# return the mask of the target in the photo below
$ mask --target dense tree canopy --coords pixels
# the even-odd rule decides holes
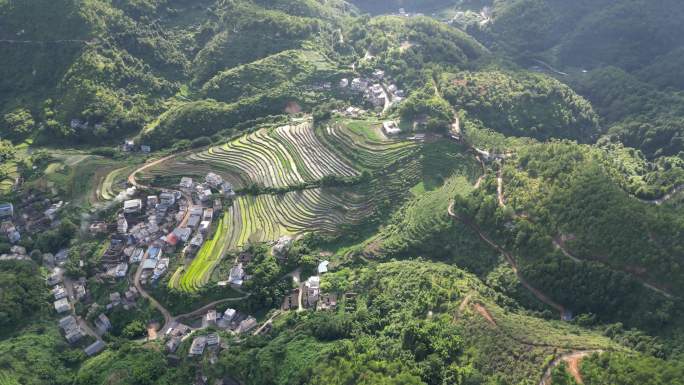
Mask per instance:
[[[37,266],[31,262],[0,261],[0,332],[5,332],[18,329],[25,325],[27,319],[32,319],[35,315],[44,311],[47,304],[46,298],[47,294],[45,290],[44,282],[39,273]]]

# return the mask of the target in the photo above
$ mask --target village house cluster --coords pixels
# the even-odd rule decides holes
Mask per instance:
[[[340,80],[339,87],[343,89],[349,89],[353,92],[359,93],[375,107],[380,108],[384,111],[402,102],[406,95],[405,91],[398,88],[396,84],[388,77],[384,71],[380,69],[376,69],[370,77],[358,77],[351,80],[345,78]],[[354,106],[350,106],[340,110],[334,110],[331,112],[350,118],[360,118],[366,114],[366,111],[361,108]],[[383,121],[382,130],[388,136],[402,135],[403,131],[396,120]],[[408,138],[416,140],[422,140],[425,138],[419,137]]]
[[[106,344],[102,341],[101,336],[111,329],[111,323],[108,318],[104,313],[100,313],[94,321],[95,331],[82,319],[74,314],[74,305],[78,302],[85,299],[88,295],[86,288],[86,278],[81,278],[75,281],[71,280],[64,275],[64,269],[60,266],[55,266],[47,279],[47,284],[54,299],[54,309],[59,314],[66,315],[58,321],[58,325],[63,334],[66,341],[72,345],[80,345],[87,341],[83,349],[87,356],[92,356],[104,350]]]
[[[139,264],[140,284],[154,283],[168,272],[170,258],[164,256],[181,251],[183,255],[190,256],[197,252],[209,235],[212,223],[222,209],[222,198],[234,198],[232,186],[215,173],[209,173],[202,182],[196,183],[191,178],[183,177],[177,190],[165,189],[154,195],[145,195],[134,187],[128,188],[122,196],[126,198],[116,216],[116,222],[109,224],[104,221],[92,221],[87,229],[94,236],[107,235],[107,246],[100,258],[100,272],[93,279],[104,280],[138,279],[129,270],[130,265]],[[51,272],[46,281],[54,300],[54,310],[65,317],[58,322],[65,338],[71,344],[83,344],[85,337],[93,343],[83,348],[87,355],[98,354],[106,345],[100,338],[112,327],[106,313],[119,306],[128,311],[135,306],[140,294],[132,283],[125,292],[109,292],[108,301],[103,306],[93,303],[86,286],[86,278],[74,280],[65,275],[65,265],[68,258],[68,250],[62,250],[55,256],[48,254],[43,257]],[[39,210],[30,211],[36,218],[40,212],[45,220],[21,221],[31,226],[48,226],[57,219],[55,214],[64,204],[41,201]],[[15,226],[11,219],[16,216],[14,207],[9,203],[0,206],[0,216],[3,220],[3,230]],[[92,320],[92,326],[75,314],[74,309],[78,301],[89,305],[86,319]],[[12,250],[14,258],[27,258],[25,249],[16,245]],[[32,197],[26,197],[24,206],[32,208],[37,207]],[[79,266],[84,267],[82,259]]]
[[[345,89],[349,88],[354,92],[363,94],[364,98],[377,108],[387,108],[401,102],[405,96],[405,92],[397,87],[386,75],[384,71],[380,69],[376,69],[373,73],[371,77],[358,77],[351,80],[345,78],[340,80],[339,87]]]
[[[27,195],[23,196],[16,207],[11,203],[0,203],[0,237],[4,237],[8,240],[10,244],[16,244],[20,242],[22,238],[22,233],[39,233],[55,227],[60,224],[57,213],[65,206],[64,202],[48,199],[42,193],[32,192]],[[11,255],[17,255],[13,253],[10,255],[5,255],[3,259],[12,259]]]
[[[174,356],[182,342],[189,338],[193,338],[187,353],[188,357],[198,357],[204,355],[206,350],[210,350],[215,355],[221,347],[225,348],[226,344],[221,345],[221,338],[217,331],[206,333],[192,337],[197,332],[207,329],[212,330],[217,330],[229,333],[236,336],[242,334],[247,333],[255,329],[258,324],[257,319],[232,308],[228,308],[222,312],[218,312],[214,309],[209,310],[202,317],[200,326],[194,328],[185,324],[175,321],[165,333],[166,341],[165,346],[168,354]]]
[[[151,146],[143,144],[136,146],[135,141],[130,139],[126,139],[128,140],[125,140],[120,149],[124,152],[134,152],[137,150],[144,154],[148,154],[151,153]]]
[[[298,310],[311,309],[323,311],[335,309],[337,305],[337,295],[333,293],[325,293],[321,291],[321,276],[328,271],[329,262],[325,260],[319,263],[317,270],[317,275],[313,275],[303,282],[289,294],[285,297],[281,306],[281,310]]]
[[[174,255],[179,249],[184,256],[191,257],[199,250],[208,236],[214,220],[222,210],[222,198],[233,198],[235,194],[230,184],[226,182],[218,174],[208,173],[203,182],[197,183],[188,177],[182,177],[177,190],[165,189],[154,195],[139,194],[135,188],[129,188],[115,224],[111,229],[106,223],[100,221],[90,224],[90,232],[94,234],[111,233],[108,246],[101,258],[102,268],[106,277],[119,279],[127,276],[130,264],[142,263],[141,283],[145,284],[156,282],[168,272],[170,259],[164,255]]]

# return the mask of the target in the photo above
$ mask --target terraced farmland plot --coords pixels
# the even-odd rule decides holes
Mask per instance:
[[[12,189],[15,180],[19,175],[16,163],[9,161],[7,161],[0,165],[0,175],[4,176],[4,178],[0,180],[0,195],[9,193]]]
[[[414,155],[418,151],[419,147],[416,143],[404,140],[394,139],[378,140],[376,136],[372,134],[371,126],[380,125],[380,122],[364,121],[336,121],[323,128],[316,129],[316,136],[329,148],[346,161],[355,165],[357,169],[374,170],[383,169],[407,157]],[[367,127],[354,129],[354,125],[363,125]]]
[[[251,243],[272,242],[284,235],[298,235],[312,232],[331,233],[339,232],[341,227],[358,224],[371,215],[380,207],[388,207],[410,194],[410,188],[418,183],[420,178],[420,146],[413,142],[388,139],[381,134],[375,135],[378,122],[354,121],[369,126],[355,127],[342,123],[326,128],[314,129],[308,120],[299,124],[259,130],[226,144],[188,155],[179,156],[159,165],[145,177],[178,175],[199,176],[210,171],[219,173],[239,189],[253,183],[268,187],[291,187],[320,180],[327,176],[354,177],[365,171],[371,171],[372,178],[359,186],[312,188],[279,194],[241,195],[236,198],[214,237],[200,252],[191,264],[176,271],[169,284],[182,290],[193,291],[207,283],[214,267],[227,251],[236,251]],[[217,248],[216,241],[223,245]]]
[[[385,169],[392,164],[415,153],[420,148],[416,143],[404,140],[382,139],[375,135],[367,135],[372,126],[377,126],[381,123],[374,121],[342,121],[325,128],[314,129],[309,120],[301,123],[274,128],[265,128],[239,138],[227,144],[210,148],[203,151],[171,159],[147,171],[141,178],[150,178],[156,176],[189,176],[202,177],[208,172],[217,172],[238,189],[254,184],[276,188],[294,186],[309,182],[315,182],[327,176],[351,177],[359,175],[362,170],[375,171]],[[359,128],[353,125],[368,125]]]
[[[128,166],[120,168],[114,169],[107,173],[104,177],[100,177],[100,183],[99,183],[95,193],[95,197],[97,201],[108,201],[114,199],[122,189],[120,186],[116,186],[114,185],[125,180],[129,172],[134,167]]]
[[[313,231],[334,232],[339,225],[355,223],[361,220],[367,215],[371,208],[365,196],[354,192],[337,189],[311,189],[278,195],[240,196],[236,199],[219,223],[214,237],[203,245],[197,256],[187,268],[179,267],[169,282],[169,286],[190,292],[195,291],[207,283],[213,270],[223,257],[227,251],[236,251],[251,243],[269,242],[274,241],[284,235],[297,235]]]
[[[239,248],[254,242],[274,241],[283,235],[296,235],[312,231],[327,232],[334,232],[340,224],[350,224],[362,220],[370,208],[364,196],[350,191],[344,191],[340,189],[312,189],[277,195],[242,196],[235,201],[233,223],[236,230],[232,247]]]

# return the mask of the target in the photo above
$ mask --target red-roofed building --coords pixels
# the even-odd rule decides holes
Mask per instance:
[[[165,240],[167,244],[168,244],[172,246],[176,246],[179,241],[179,238],[172,232],[167,235]]]

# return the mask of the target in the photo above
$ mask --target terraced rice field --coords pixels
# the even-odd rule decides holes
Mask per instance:
[[[214,238],[206,243],[187,269],[180,267],[169,280],[169,286],[186,291],[195,291],[207,282],[214,268],[225,252],[238,250],[251,243],[269,242],[274,241],[284,235],[294,236],[312,231],[334,232],[339,225],[345,223],[354,223],[362,220],[371,208],[370,204],[365,196],[354,192],[337,189],[322,189],[318,188],[277,195],[239,196],[220,222]]]
[[[107,201],[113,199],[117,196],[121,189],[114,187],[114,184],[119,181],[126,178],[127,175],[131,168],[127,166],[122,168],[115,169],[108,173],[106,175],[101,181],[101,182],[97,189],[96,194],[98,200]]]
[[[154,175],[180,175],[187,171],[198,173],[205,171],[212,171],[220,174],[238,188],[252,184],[276,188],[298,185],[319,180],[329,175],[348,177],[358,175],[358,171],[319,141],[309,120],[297,124],[259,130],[253,133],[239,138],[229,143],[173,160],[173,164],[163,164],[155,170],[150,171]]]
[[[400,160],[415,154],[420,147],[413,142],[395,139],[378,139],[378,135],[373,132],[370,126],[378,126],[381,122],[355,121],[337,121],[324,128],[317,129],[315,133],[318,139],[345,161],[355,165],[356,169],[373,171],[386,168]]]
[[[211,148],[207,150],[173,159],[147,171],[141,178],[150,178],[156,176],[192,176],[201,177],[208,172],[217,172],[238,189],[254,184],[265,187],[276,188],[289,187],[317,181],[327,176],[351,177],[359,175],[364,170],[372,171],[384,169],[393,163],[414,153],[419,147],[415,143],[403,140],[382,139],[372,126],[378,127],[381,122],[371,121],[342,121],[326,128],[313,129],[310,119],[302,122],[276,128],[265,128],[239,138],[229,143]]]
[[[420,162],[418,154],[421,147],[413,142],[386,139],[374,126],[379,122],[359,122],[368,126],[348,127],[344,122],[315,130],[308,120],[299,124],[260,130],[223,145],[182,157],[161,165],[146,176],[198,175],[208,171],[219,172],[238,188],[254,183],[267,187],[290,187],[318,181],[329,175],[348,177],[358,176],[363,171],[370,171],[374,178],[360,186],[312,188],[279,194],[241,195],[236,198],[219,225],[216,236],[206,243],[189,266],[179,268],[170,279],[169,286],[186,291],[195,291],[208,282],[213,269],[227,251],[238,250],[251,243],[272,242],[284,235],[295,236],[311,232],[335,233],[344,225],[357,225],[380,207],[386,207],[410,194],[410,188],[420,180]]]
[[[0,180],[0,195],[9,193],[12,189],[15,180],[19,175],[16,163],[12,162],[6,162],[0,166],[0,175],[6,176],[6,178]]]
[[[363,218],[369,208],[364,196],[339,189],[317,189],[291,192],[283,195],[271,195],[245,196],[238,198],[234,204],[234,214],[233,221],[236,231],[233,238],[232,247],[239,248],[251,243],[277,240],[281,235],[296,235],[311,231],[334,232],[339,224],[357,222]]]
[[[14,159],[6,160],[0,163],[0,196],[11,192],[17,178],[20,176],[19,171],[19,164],[23,158],[27,157],[30,141],[15,146],[16,153]]]

